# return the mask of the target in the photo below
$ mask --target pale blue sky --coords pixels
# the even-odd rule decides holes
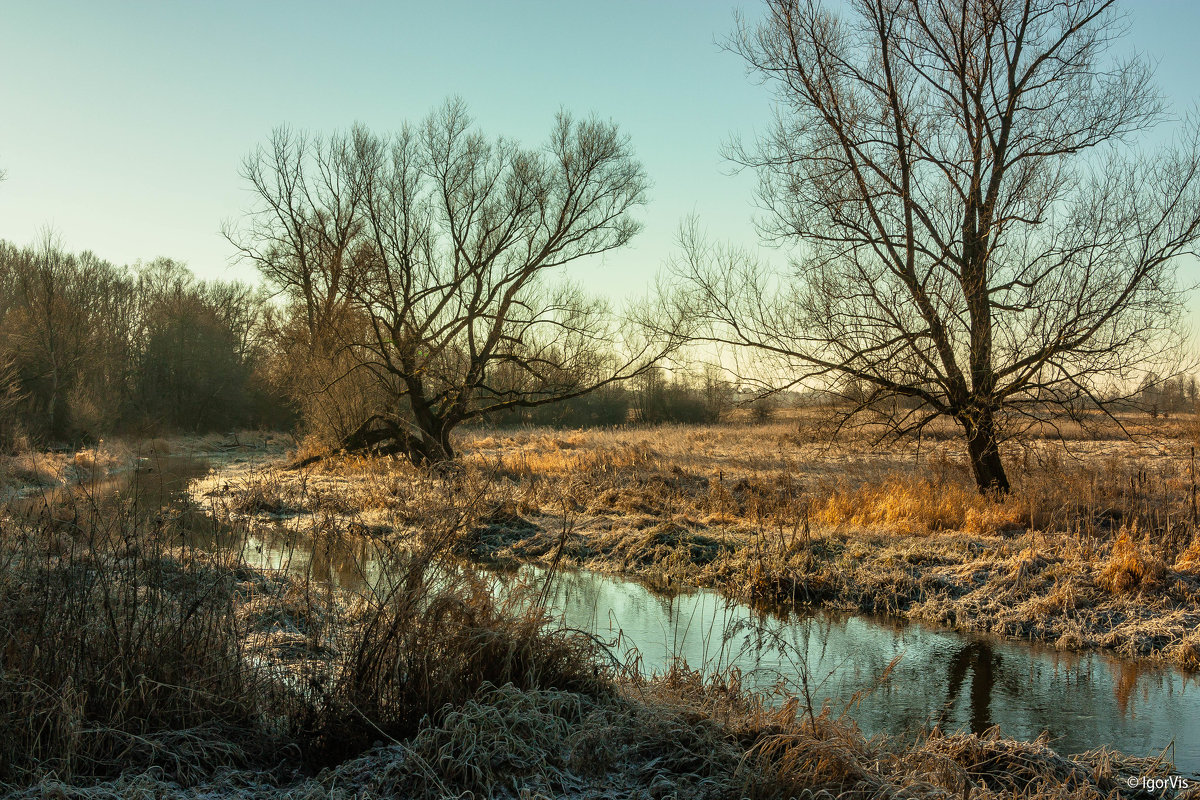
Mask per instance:
[[[464,97],[485,132],[540,143],[559,108],[612,118],[629,134],[654,183],[643,232],[630,249],[576,268],[573,274],[590,288],[620,296],[642,292],[670,252],[679,219],[696,212],[715,235],[753,245],[753,177],[731,177],[717,150],[724,139],[762,126],[770,111],[766,92],[746,77],[741,61],[715,44],[732,30],[735,4],[726,0],[695,2],[404,2],[388,3],[224,2],[0,2],[0,167],[9,177],[0,187],[0,238],[27,244],[48,224],[71,250],[88,248],[119,264],[166,255],[185,261],[202,277],[254,279],[248,267],[229,264],[231,249],[218,233],[222,219],[237,217],[250,201],[237,174],[241,158],[281,123],[326,132],[359,121],[381,131],[420,117],[450,94]],[[1128,5],[1133,29],[1124,47],[1145,51],[1159,62],[1158,81],[1181,113],[1200,100],[1200,2],[1148,0]],[[757,2],[741,2],[748,16],[760,13]]]

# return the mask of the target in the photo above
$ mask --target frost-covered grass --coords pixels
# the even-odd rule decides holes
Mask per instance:
[[[303,470],[246,467],[235,480],[213,476],[209,491],[234,512],[288,508],[301,528],[330,517],[397,542],[420,540],[423,513],[443,502],[448,486],[478,499],[457,549],[478,559],[578,566],[670,585],[708,585],[743,600],[824,605],[838,609],[900,615],[958,628],[1042,641],[1064,649],[1108,648],[1122,654],[1200,669],[1200,541],[1192,514],[1191,453],[1194,420],[1124,421],[1143,438],[1132,441],[1068,430],[1068,443],[1040,437],[1005,446],[1014,491],[1004,498],[977,493],[954,430],[935,430],[923,440],[876,446],[869,431],[849,431],[832,444],[812,412],[773,422],[570,431],[541,429],[473,430],[461,435],[463,463],[449,484],[394,458],[331,457]]]
[[[1170,765],[1099,751],[1067,758],[1041,742],[933,731],[903,740],[862,736],[845,709],[814,709],[742,690],[736,673],[705,677],[682,664],[649,682],[615,664],[601,642],[558,626],[525,597],[500,600],[462,557],[581,564],[675,582],[711,583],[733,594],[883,610],[1053,640],[1063,647],[1107,646],[1187,661],[1194,634],[1196,554],[1176,466],[1155,471],[1130,452],[1090,462],[1031,463],[1010,500],[975,498],[951,454],[913,469],[866,449],[842,458],[876,461],[838,473],[832,464],[813,466],[829,483],[781,467],[767,451],[773,426],[562,433],[522,431],[480,434],[460,471],[432,476],[390,459],[330,459],[306,470],[261,469],[253,457],[199,481],[189,496],[151,503],[145,493],[66,493],[50,504],[18,503],[0,511],[0,787],[24,797],[789,797],[1128,797],[1127,778],[1170,775]],[[264,524],[309,537],[308,571],[272,572],[252,567],[242,548]],[[372,563],[371,578],[334,584],[316,567],[345,545]],[[958,497],[965,512],[947,502],[929,511],[926,501]],[[1127,637],[1118,613],[1137,614]]]

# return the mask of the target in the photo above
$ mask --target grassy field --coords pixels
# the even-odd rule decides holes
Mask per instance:
[[[1188,439],[1182,426],[1154,442],[1080,441],[1078,461],[1048,442],[1033,442],[1015,463],[1017,492],[999,503],[972,492],[952,439],[924,440],[919,463],[913,446],[876,450],[865,437],[823,446],[811,418],[763,424],[580,432],[475,430],[461,439],[466,461],[452,473],[434,476],[392,459],[329,458],[305,470],[284,469],[286,442],[268,437],[205,443],[218,468],[183,497],[159,497],[131,490],[42,492],[51,502],[31,502],[26,486],[0,513],[0,787],[20,797],[733,797],[1136,797],[1128,778],[1170,775],[1171,765],[1101,750],[1067,758],[1039,742],[930,730],[903,741],[861,735],[846,708],[812,709],[745,691],[734,672],[706,677],[681,664],[653,681],[620,667],[593,638],[557,627],[529,597],[497,601],[486,581],[462,566],[469,560],[527,560],[629,573],[662,584],[706,583],[764,603],[785,599],[894,613],[1051,640],[1063,647],[1100,646],[1187,663],[1195,615]],[[367,542],[385,580],[337,588],[313,573],[286,574],[254,568],[238,546],[214,551],[195,540],[241,542],[262,524],[302,526],[316,543]],[[129,465],[92,454],[113,477]],[[46,465],[44,485],[70,483]]]
[[[1103,648],[1125,655],[1200,669],[1200,538],[1196,538],[1191,458],[1196,422],[1190,419],[1122,421],[1135,436],[1131,442],[1114,427],[1097,435],[1065,430],[1065,440],[1033,437],[1004,449],[1015,489],[1007,498],[982,497],[975,491],[954,430],[940,429],[917,441],[875,446],[876,430],[843,431],[836,445],[823,440],[828,422],[809,411],[773,422],[577,431],[526,430],[474,431],[460,438],[465,462],[450,482],[431,479],[398,459],[329,458],[305,470],[247,467],[201,484],[198,490],[234,512],[312,512],[334,516],[378,537],[419,538],[421,510],[448,492],[472,497],[480,513],[456,548],[476,560],[566,565],[631,575],[660,586],[707,585],[742,600],[765,604],[796,603],[907,617],[961,629],[1036,640],[1067,650]]]

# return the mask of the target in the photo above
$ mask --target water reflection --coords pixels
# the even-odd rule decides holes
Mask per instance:
[[[179,505],[190,481],[207,473],[209,468],[207,460],[185,456],[152,456],[138,459],[134,467],[111,474],[93,473],[77,483],[34,489],[9,502],[8,507],[20,514],[35,514],[48,511],[82,509],[105,509],[119,502],[122,508],[153,515],[165,507]]]
[[[1002,657],[994,652],[990,643],[981,640],[968,642],[950,659],[947,669],[948,695],[945,706],[947,710],[955,708],[963,685],[969,676],[970,680],[968,717],[970,731],[979,734],[991,727],[990,707],[996,672],[1002,669]]]
[[[1032,740],[1045,731],[1060,752],[1075,753],[1107,744],[1132,755],[1154,756],[1173,743],[1176,768],[1190,774],[1200,774],[1200,690],[1186,674],[1170,668],[1143,665],[1098,653],[1077,654],[889,620],[831,613],[768,615],[705,590],[678,594],[657,593],[635,582],[588,572],[557,574],[548,591],[548,604],[565,624],[612,641],[617,658],[634,662],[647,674],[664,671],[676,656],[708,672],[737,667],[745,685],[766,691],[781,688],[811,701],[816,712],[827,704],[837,712],[847,708],[863,732],[902,736],[933,727],[981,733],[996,723],[1009,736]],[[322,543],[292,521],[255,532],[245,541],[250,562],[272,569],[309,570],[338,585],[358,590],[380,578],[370,543]],[[538,594],[544,582],[543,570],[528,565],[513,572],[491,572],[498,593]]]
[[[829,613],[790,617],[763,615],[705,590],[664,598],[635,583],[591,573],[562,574],[550,598],[568,625],[620,638],[619,648],[637,647],[645,672],[662,671],[675,655],[709,669],[740,668],[746,684],[769,690],[781,682],[796,695],[808,691],[817,707],[849,708],[863,687],[875,689],[859,699],[850,712],[864,732],[903,735],[933,726],[980,733],[997,723],[1007,735],[1031,740],[1046,730],[1057,748],[1069,754],[1107,744],[1134,755],[1155,755],[1173,743],[1177,768],[1189,773],[1200,773],[1200,690],[1184,672],[1133,663],[1097,653],[1074,654],[986,637],[969,637],[946,630]],[[886,681],[874,686],[895,656],[902,656]]]

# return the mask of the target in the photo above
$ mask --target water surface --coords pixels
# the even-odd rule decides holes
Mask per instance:
[[[787,615],[764,614],[707,590],[664,596],[634,582],[594,573],[577,572],[558,575],[550,588],[551,602],[566,624],[610,637],[619,636],[622,646],[636,645],[645,672],[661,671],[677,656],[709,670],[740,668],[744,683],[766,690],[778,686],[810,701],[818,712],[825,703],[850,713],[864,733],[904,735],[932,726],[981,733],[997,723],[1007,736],[1029,740],[1047,731],[1056,750],[1071,754],[1108,744],[1130,755],[1151,756],[1171,747],[1177,768],[1190,774],[1200,773],[1200,687],[1194,677],[1169,667],[1155,667],[1099,653],[1068,653],[1017,641],[966,635],[913,623],[823,612]],[[895,658],[899,659],[885,679],[880,680]]]
[[[662,673],[677,657],[706,672],[739,669],[744,686],[792,693],[818,712],[825,706],[848,711],[865,734],[907,735],[932,727],[981,733],[997,723],[1007,736],[1031,741],[1046,731],[1054,748],[1067,755],[1107,745],[1132,755],[1156,756],[1165,749],[1181,772],[1200,775],[1200,683],[1187,672],[1096,652],[1074,653],[1024,642],[961,633],[901,620],[826,612],[766,613],[727,599],[710,589],[665,594],[628,579],[585,571],[559,572],[548,589],[548,605],[566,626],[590,632],[609,642],[620,661],[635,661],[644,674]],[[253,532],[245,542],[245,555],[253,565],[310,574],[351,589],[360,589],[379,578],[370,543],[311,547],[311,537],[284,523]],[[515,571],[489,571],[499,594],[519,591],[536,595],[546,578],[543,568],[526,565]]]

